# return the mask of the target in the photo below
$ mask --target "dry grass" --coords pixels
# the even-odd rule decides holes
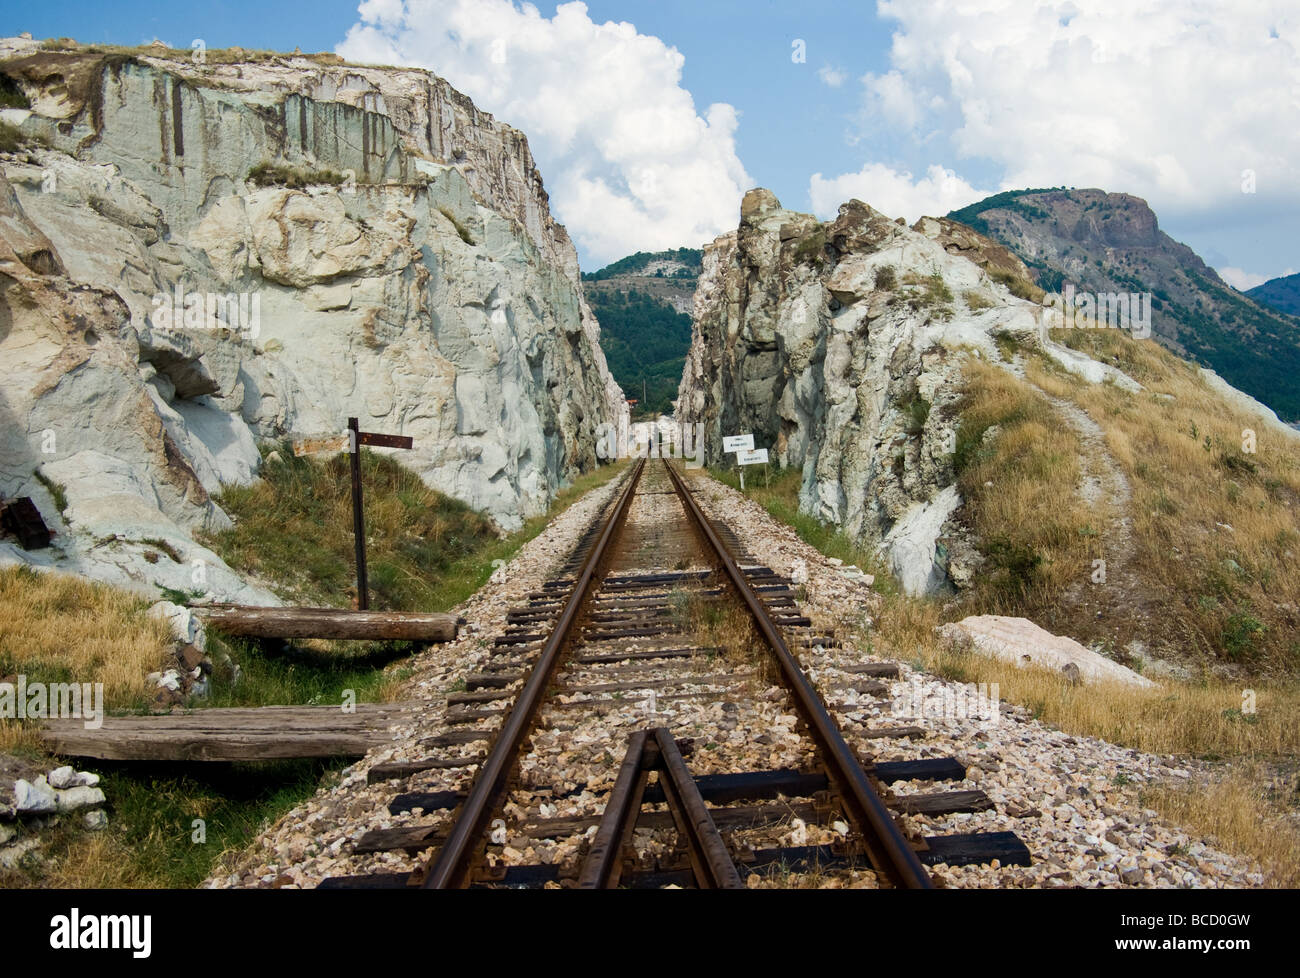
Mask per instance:
[[[775,664],[748,611],[737,598],[728,593],[716,598],[706,597],[695,591],[679,590],[674,592],[671,601],[677,617],[682,623],[691,643],[701,648],[723,648],[722,658],[733,668],[756,667],[759,682],[775,681]]]
[[[24,568],[0,568],[0,677],[23,674],[31,681],[103,683],[106,707],[131,708],[147,701],[146,675],[161,668],[172,644],[167,624],[146,616],[147,601],[135,595],[74,575],[34,572]],[[0,750],[32,747],[32,736],[15,722],[4,721],[0,723]]]
[[[1153,786],[1143,793],[1142,803],[1199,838],[1213,839],[1224,850],[1259,861],[1273,886],[1292,887],[1300,883],[1300,828],[1296,823],[1297,796],[1295,760],[1300,751],[1300,687],[1293,681],[1254,687],[1256,713],[1243,713],[1243,688],[1207,677],[1195,682],[1165,683],[1150,691],[1116,684],[1074,685],[1053,670],[1019,667],[939,642],[933,630],[943,616],[935,602],[895,596],[885,600],[870,638],[877,653],[898,657],[930,672],[963,683],[997,683],[1000,700],[1030,708],[1041,721],[1073,735],[1093,737],[1152,754],[1190,756],[1224,761],[1218,779],[1207,788]],[[1291,769],[1289,774],[1277,775],[1278,767]]]
[[[1026,376],[1052,394],[1073,400],[1103,429],[1107,447],[1132,483],[1134,570],[1156,612],[1149,621],[1153,642],[1163,639],[1200,658],[1236,662],[1255,671],[1274,674],[1292,673],[1300,661],[1300,534],[1297,524],[1297,504],[1300,500],[1300,454],[1293,439],[1265,428],[1258,417],[1227,403],[1204,383],[1196,369],[1151,342],[1135,340],[1118,330],[1058,330],[1058,339],[1096,358],[1116,365],[1147,388],[1134,394],[1111,385],[1092,385],[1031,359]],[[1243,450],[1247,429],[1255,433],[1254,451]]]
[[[961,682],[998,683],[1001,699],[1030,708],[1041,720],[1069,733],[1094,737],[1154,754],[1178,754],[1212,758],[1293,758],[1300,754],[1300,688],[1293,682],[1254,686],[1256,714],[1243,714],[1243,687],[1206,677],[1194,682],[1164,683],[1151,690],[1116,684],[1074,685],[1053,670],[1018,667],[940,642],[933,629],[941,622],[941,610],[934,602],[897,597],[886,600],[877,618],[877,630],[869,636],[878,651],[909,660],[932,673]]]
[[[988,560],[973,590],[970,601],[990,613],[1024,613],[1050,606],[1066,586],[1085,577],[1097,547],[1093,534],[1101,517],[1075,496],[1082,447],[1073,432],[1059,421],[1051,404],[1030,386],[1007,372],[978,359],[971,359],[964,374],[965,392],[957,410],[961,414],[954,460],[966,518]],[[985,439],[995,425],[998,432]]]
[[[82,54],[122,55],[137,57],[151,57],[191,63],[195,51],[190,48],[181,49],[155,46],[151,44],[130,46],[107,44],[80,44],[74,38],[48,38],[40,44],[42,50]],[[316,52],[297,55],[269,50],[233,48],[215,49],[204,50],[206,64],[235,64],[268,62],[293,58],[302,58],[324,65],[339,65],[347,63],[342,57],[332,52]]]
[[[1258,862],[1271,885],[1284,888],[1300,887],[1300,825],[1293,817],[1288,818],[1278,800],[1285,797],[1296,798],[1297,780],[1294,774],[1277,777],[1258,765],[1232,771],[1210,785],[1193,788],[1156,787],[1144,791],[1141,796],[1142,803],[1201,838]],[[1273,790],[1264,787],[1271,779]]]

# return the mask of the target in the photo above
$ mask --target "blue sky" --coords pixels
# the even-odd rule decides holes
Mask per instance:
[[[1069,185],[1135,193],[1151,201],[1165,229],[1242,287],[1300,268],[1300,109],[1292,93],[1300,83],[1300,21],[1285,2],[1212,6],[1188,0],[933,0],[927,3],[720,2],[590,0],[585,6],[538,3],[531,12],[505,0],[368,0],[264,3],[227,0],[195,5],[129,2],[6,6],[5,31],[132,45],[159,37],[178,47],[200,37],[210,47],[336,50],[356,59],[428,66],[529,137],[558,214],[573,234],[585,269],[635,250],[696,244],[735,226],[739,195],[750,186],[770,187],[786,205],[832,217],[837,203],[855,195],[896,217],[942,212],[1007,187]],[[1253,172],[1255,192],[1242,193],[1246,171]],[[636,30],[616,31],[610,22],[630,22]]]

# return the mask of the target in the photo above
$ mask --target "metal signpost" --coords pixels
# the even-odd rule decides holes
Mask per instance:
[[[754,449],[752,434],[723,436],[723,447],[725,453],[735,453],[737,457],[737,464],[740,468],[739,472],[741,492],[745,490],[744,479],[744,466],[761,463],[766,465],[768,458],[768,449]]]

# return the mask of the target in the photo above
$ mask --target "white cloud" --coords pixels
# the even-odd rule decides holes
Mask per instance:
[[[918,95],[898,71],[891,71],[883,75],[867,73],[862,79],[867,104],[865,108],[869,114],[877,114],[888,122],[905,129],[912,130],[921,122],[923,110]]]
[[[1293,0],[1258,0],[1237,4],[1184,0],[938,0],[924,4],[879,0],[879,15],[896,23],[887,72],[862,77],[863,130],[908,129],[925,146],[936,132],[945,134],[956,157],[992,161],[1004,187],[1081,186],[1133,193],[1148,199],[1161,216],[1251,220],[1251,215],[1282,206],[1300,211],[1300,23]],[[1242,193],[1248,171],[1253,171],[1257,194]]]
[[[723,102],[699,112],[680,80],[685,57],[656,37],[639,34],[631,23],[594,23],[582,2],[560,4],[553,18],[545,18],[533,5],[501,0],[367,0],[359,5],[359,20],[336,50],[345,57],[368,62],[420,65],[431,69],[474,99],[476,105],[525,132],[546,180],[552,207],[584,253],[584,264],[595,267],[635,251],[698,245],[735,225],[741,196],[751,183],[735,151],[736,110]]]
[[[938,165],[930,165],[924,177],[914,179],[910,172],[896,170],[883,164],[873,163],[865,165],[859,172],[825,179],[820,173],[813,174],[810,184],[810,195],[814,212],[824,218],[833,216],[841,203],[853,198],[860,199],[890,217],[903,217],[911,224],[922,216],[942,215],[988,196],[993,191],[977,190],[951,170]]]
[[[1289,268],[1275,276],[1249,272],[1237,267],[1228,266],[1228,267],[1215,268],[1221,278],[1231,286],[1240,291],[1245,291],[1260,285],[1275,277],[1282,277],[1295,274],[1295,269]]]
[[[834,88],[840,88],[848,79],[848,74],[844,71],[836,67],[829,65],[823,65],[817,72],[819,79],[828,86]]]

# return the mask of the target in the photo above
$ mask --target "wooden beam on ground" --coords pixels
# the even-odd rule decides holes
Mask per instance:
[[[376,639],[433,642],[454,641],[457,629],[457,618],[454,614],[389,611],[358,611],[343,609],[295,607],[265,607],[223,604],[213,604],[191,608],[206,623],[230,635],[264,638]]]
[[[358,704],[348,713],[339,706],[280,706],[202,709],[187,713],[106,717],[99,729],[87,729],[82,719],[47,720],[39,732],[46,747],[56,755],[127,761],[241,761],[336,757],[360,757],[372,748],[391,742],[390,725],[403,720],[418,703]]]

